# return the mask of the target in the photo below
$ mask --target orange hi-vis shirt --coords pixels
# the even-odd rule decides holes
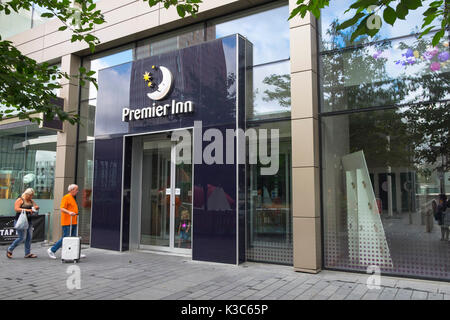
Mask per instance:
[[[62,199],[60,207],[72,212],[78,213],[78,207],[76,202],[74,198],[71,194],[66,194]],[[61,210],[61,225],[64,226],[70,226],[71,220],[72,217],[72,225],[77,225],[77,216],[71,216]]]

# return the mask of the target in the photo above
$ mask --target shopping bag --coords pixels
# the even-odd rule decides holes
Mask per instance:
[[[28,223],[26,212],[27,211],[23,210],[22,211],[14,227],[19,230],[24,230],[28,229],[29,226]]]

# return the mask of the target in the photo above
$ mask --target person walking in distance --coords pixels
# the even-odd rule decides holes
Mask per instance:
[[[450,223],[450,212],[446,212],[447,206],[447,198],[445,194],[440,194],[439,199],[439,203],[437,207],[437,218],[438,222],[441,227],[441,240],[444,241],[448,241],[449,239],[450,229],[449,231]]]
[[[34,191],[32,188],[27,188],[24,192],[21,197],[16,200],[14,207],[16,214],[15,223],[17,221],[23,209],[26,212],[28,224],[29,224],[28,229],[22,230],[17,230],[19,237],[8,247],[7,252],[7,257],[11,259],[13,254],[13,251],[20,243],[25,242],[25,258],[36,258],[37,256],[31,253],[31,244],[33,232],[32,216],[39,210],[39,206],[33,201]]]
[[[60,207],[61,214],[62,238],[52,247],[47,250],[49,257],[53,259],[57,259],[55,253],[61,248],[64,237],[75,237],[77,234],[77,223],[78,207],[75,198],[79,190],[78,186],[75,184],[71,184],[68,188],[68,193],[62,199]],[[70,235],[70,226],[72,222],[72,231]],[[81,257],[85,257],[82,254]]]

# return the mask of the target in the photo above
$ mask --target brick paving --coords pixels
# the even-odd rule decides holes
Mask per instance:
[[[63,264],[58,260],[50,260],[46,253],[47,247],[34,243],[31,250],[38,255],[38,259],[23,259],[23,245],[16,249],[12,261],[5,256],[7,246],[0,246],[0,285],[3,289],[0,295],[0,300],[54,300],[58,299],[125,300],[306,300],[450,300],[450,283],[387,277],[382,277],[380,289],[369,289],[366,284],[369,275],[329,271],[323,271],[317,275],[294,272],[292,267],[257,263],[247,263],[237,266],[193,261],[188,257],[144,252],[127,252],[121,253],[90,248],[82,250],[88,257],[77,264]],[[72,266],[79,267],[81,288],[77,289],[73,279],[74,275],[68,272]]]

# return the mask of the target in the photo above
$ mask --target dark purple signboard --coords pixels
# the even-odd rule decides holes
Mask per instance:
[[[128,135],[140,134],[194,127],[194,121],[201,121],[203,133],[210,128],[218,129],[225,138],[227,129],[245,129],[245,50],[250,48],[238,34],[198,45],[106,69],[99,71],[99,86],[96,115],[91,247],[125,251],[129,248],[130,208],[131,140]],[[236,264],[245,259],[245,249],[245,166],[237,164],[237,160],[232,164],[206,164],[199,157],[203,154],[193,151],[193,170],[193,235],[192,258],[198,260]],[[225,208],[220,207],[210,195],[218,188],[227,196],[229,205]],[[148,93],[153,93],[164,99],[152,100]],[[200,146],[203,150],[210,142],[201,140]],[[236,147],[232,154],[237,159]],[[156,91],[154,83],[159,84]]]

